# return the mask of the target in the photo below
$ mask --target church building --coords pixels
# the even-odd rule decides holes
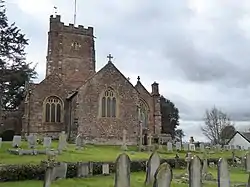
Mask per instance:
[[[61,131],[65,131],[69,139],[73,140],[78,134],[82,134],[86,141],[94,143],[99,143],[116,144],[122,142],[123,132],[125,129],[127,133],[126,137],[129,144],[135,144],[141,131],[146,135],[150,134],[157,137],[161,132],[161,122],[160,99],[159,88],[158,83],[153,82],[151,92],[147,91],[140,81],[140,77],[138,77],[137,85],[133,85],[116,67],[112,62],[112,55],[108,56],[107,64],[96,72],[95,47],[94,34],[93,27],[84,28],[80,25],[76,27],[72,24],[66,25],[62,22],[60,15],[50,16],[50,26],[48,34],[48,43],[46,73],[44,80],[37,84],[33,83],[29,83],[26,88],[25,109],[22,125],[22,135],[28,135],[32,133],[45,136],[50,136],[56,139]]]

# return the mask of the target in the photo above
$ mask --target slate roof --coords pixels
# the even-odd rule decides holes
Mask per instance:
[[[240,135],[246,140],[250,143],[250,132],[242,132],[236,131],[233,135],[228,141],[228,143],[233,139],[236,134],[239,134]]]

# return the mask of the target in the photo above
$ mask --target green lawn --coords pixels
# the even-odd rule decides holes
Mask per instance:
[[[51,187],[84,187],[113,187],[114,181],[114,176],[112,175],[110,176],[102,176],[90,178],[80,179],[67,179],[55,181],[52,183]],[[37,187],[42,186],[43,182],[41,181],[26,181],[22,182],[14,182],[0,183],[0,187]],[[238,170],[233,170],[230,177],[232,183],[237,184],[243,183],[247,183],[248,176],[245,172]],[[131,187],[143,187],[143,185],[145,178],[145,173],[141,172],[137,172],[139,173],[132,173],[131,178]],[[176,178],[171,185],[171,186],[176,187],[184,187],[188,186],[187,184],[179,183]],[[204,186],[209,187],[213,187],[217,186],[216,182],[205,182]],[[212,173],[215,178],[217,177],[216,171],[215,169],[210,171],[212,172]],[[173,174],[177,174],[184,171],[177,170],[174,170]]]
[[[67,151],[65,151],[60,155],[55,158],[59,161],[77,162],[78,161],[114,161],[121,152],[120,146],[100,146],[88,145],[82,150],[75,150],[75,145],[69,144]],[[0,164],[17,164],[24,163],[22,164],[29,163],[40,163],[41,160],[46,160],[48,156],[44,155],[29,156],[27,155],[21,156],[17,155],[13,155],[7,152],[7,149],[11,148],[11,142],[3,142],[2,146],[0,149]],[[148,159],[151,153],[147,152],[136,152],[136,147],[130,146],[129,145],[127,153],[132,160],[141,159]],[[230,158],[232,157],[232,153],[228,151],[224,152],[216,152],[218,153],[208,155],[209,157],[214,158],[225,157]],[[171,153],[164,150],[159,151],[162,158],[174,158],[176,152]],[[184,158],[186,153],[182,152],[183,153],[178,153],[181,158]],[[57,142],[53,142],[52,148],[57,148]],[[27,144],[23,142],[22,148],[27,149]],[[235,154],[240,156],[245,152],[238,152]],[[199,152],[194,153],[202,157],[203,154]],[[42,146],[38,146],[39,149],[43,149]]]

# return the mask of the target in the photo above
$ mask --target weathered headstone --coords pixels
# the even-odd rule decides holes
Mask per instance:
[[[203,175],[207,174],[208,170],[208,163],[207,159],[204,159],[203,161],[202,174]]]
[[[143,129],[141,121],[139,124],[139,151],[142,151],[143,147]]]
[[[79,178],[83,177],[82,178],[88,177],[90,173],[90,170],[89,163],[78,163],[77,166],[77,177]]]
[[[53,171],[53,167],[47,167],[46,170],[45,174],[43,187],[50,187],[51,186]]]
[[[246,153],[246,162],[245,160],[246,164],[246,172],[250,172],[250,152]]]
[[[200,146],[200,151],[203,152],[205,151],[205,147],[203,143],[201,143]]]
[[[155,174],[154,185],[152,186],[157,187],[170,187],[171,182],[173,177],[172,175],[172,171],[168,163],[164,162],[166,163],[161,164],[158,168]]]
[[[43,146],[46,148],[50,148],[51,146],[51,141],[52,143],[51,137],[44,137]]]
[[[76,149],[82,149],[84,145],[84,140],[82,134],[78,134],[80,135],[77,135],[76,140]]]
[[[125,139],[127,139],[126,135],[127,137],[127,132],[124,128],[123,133],[123,138],[122,145],[121,149],[125,151],[127,151],[128,147],[127,149],[127,140]]]
[[[17,135],[16,134],[13,138],[12,147],[20,147],[21,145],[21,136]]]
[[[189,150],[191,151],[195,151],[196,149],[195,148],[195,144],[189,144]]]
[[[64,131],[60,134],[59,138],[58,149],[59,150],[61,151],[66,149],[67,147],[67,137]]]
[[[130,187],[130,160],[127,154],[124,153],[120,155],[119,156],[116,160],[115,164],[116,166],[115,179],[115,183],[114,187]]]
[[[218,164],[218,187],[230,187],[230,179],[228,164],[226,159],[222,158],[220,158]]]
[[[181,150],[181,142],[176,142],[176,150],[179,151]]]
[[[150,134],[148,136],[148,143],[147,148],[148,146],[148,151],[152,151],[152,140],[153,136]]]
[[[109,175],[109,164],[107,163],[103,163],[102,166],[102,171],[103,175]]]
[[[173,147],[171,142],[168,142],[167,145],[167,150],[171,152],[173,151]]]
[[[62,179],[66,178],[67,170],[67,163],[62,163],[61,161],[61,163],[53,168],[52,177],[52,181],[56,180],[57,179]]]
[[[189,144],[188,143],[184,143],[183,146],[184,151],[188,151],[189,149]]]
[[[30,149],[34,149],[36,145],[37,138],[34,134],[30,134],[32,135],[29,135],[27,139],[28,141],[28,146]]]
[[[189,167],[189,186],[194,187],[201,187],[202,185],[202,166],[200,158],[197,156],[195,156],[191,159]]]
[[[155,173],[157,169],[160,165],[160,158],[157,152],[153,152],[155,153],[152,153],[150,157],[148,163],[147,161],[146,177],[145,184],[147,185],[153,182]]]
[[[186,171],[188,175],[189,173],[189,168],[192,157],[192,155],[189,151],[189,153],[187,153],[185,160],[187,162],[187,166],[186,170],[188,171]]]

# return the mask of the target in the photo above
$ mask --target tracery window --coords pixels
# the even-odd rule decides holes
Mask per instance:
[[[104,117],[116,117],[117,115],[117,101],[116,96],[113,90],[111,89],[109,89],[105,91],[103,97],[102,95],[101,106],[101,116]]]
[[[149,110],[147,105],[144,101],[140,100],[140,108],[139,113],[140,121],[142,122],[142,126],[146,128],[147,126],[148,128],[148,116]]]
[[[44,118],[45,122],[54,122],[58,123],[62,122],[62,108],[63,110],[62,104],[63,106],[61,99],[55,96],[50,96],[52,97],[49,97],[45,100],[44,105],[45,109],[44,110]]]

